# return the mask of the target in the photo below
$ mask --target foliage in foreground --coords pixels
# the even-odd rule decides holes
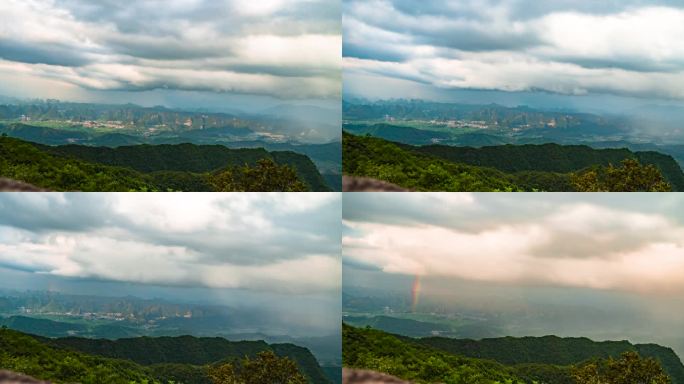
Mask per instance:
[[[607,167],[597,167],[572,175],[571,180],[573,186],[579,192],[668,192],[672,191],[672,187],[665,179],[660,171],[653,164],[643,165],[634,159],[626,159],[617,167],[611,164]]]
[[[279,165],[270,159],[260,159],[254,167],[247,165],[230,168],[219,172],[210,179],[215,191],[257,191],[301,192],[307,191],[305,184],[299,179],[294,169],[287,165]]]
[[[581,351],[560,351],[566,361],[577,361],[576,364],[559,365],[538,361],[530,362],[530,357],[536,353],[523,348],[528,338],[513,339],[514,345],[501,345],[501,350],[497,350],[494,345],[488,345],[489,351],[481,350],[486,356],[500,356],[497,361],[464,356],[446,351],[448,340],[467,343],[472,353],[477,353],[478,341],[443,338],[442,348],[433,347],[433,338],[417,339],[394,335],[369,328],[355,328],[343,323],[343,362],[346,367],[375,370],[418,383],[434,383],[457,384],[473,383],[580,384],[669,384],[673,382],[664,369],[660,358],[642,357],[635,351],[626,351],[618,358],[608,357],[604,358],[598,357],[578,361],[576,357],[587,355]],[[558,349],[564,349],[553,342],[566,340],[555,337],[529,338],[532,343],[559,358]],[[490,343],[507,342],[509,338],[487,339]],[[526,361],[525,363],[503,364],[500,359],[511,361]],[[587,339],[569,339],[571,341],[591,342]],[[603,343],[593,343],[599,352]],[[608,348],[618,348],[620,343],[616,342]],[[539,350],[537,355],[542,356],[544,351]]]
[[[56,191],[171,191],[307,191],[309,187],[298,174],[294,166],[286,164],[280,164],[270,158],[259,159],[253,164],[231,165],[215,171],[199,172],[192,172],[184,170],[156,170],[148,173],[130,168],[93,162],[76,158],[71,155],[59,155],[51,152],[67,151],[67,148],[46,150],[41,146],[8,137],[0,137],[0,176],[25,182],[43,188]],[[144,146],[149,152],[155,149],[150,146]]]
[[[561,146],[556,144],[515,146],[510,145],[481,148],[466,148],[442,146],[432,146],[416,147],[390,142],[380,138],[355,136],[345,132],[343,138],[344,173],[353,176],[364,176],[386,181],[410,189],[420,191],[671,191],[684,180],[684,175],[672,158],[656,153],[645,152],[635,154],[644,159],[644,165],[629,151],[611,150],[597,150],[581,146]],[[664,175],[662,169],[667,169],[667,175],[679,184],[671,184]],[[614,166],[612,160],[621,161],[622,165],[618,167]],[[590,159],[596,161],[595,165],[588,167]]]
[[[110,384],[157,384],[150,371],[146,368],[129,361],[90,356],[81,353],[53,348],[44,345],[32,337],[3,327],[0,331],[0,368],[24,374],[41,379],[57,383]]]
[[[474,359],[453,355],[404,341],[393,335],[376,330],[356,328],[343,324],[343,363],[345,367],[368,369],[389,374],[400,378],[418,383],[432,383],[439,382],[449,384],[503,384],[524,383],[524,381],[509,372],[505,366],[492,361]]]
[[[348,175],[369,177],[389,182],[410,189],[418,191],[511,191],[520,190],[505,173],[496,170],[453,163],[406,150],[395,144],[384,140],[370,137],[359,137],[344,132],[343,141],[343,172]]]
[[[256,358],[252,359],[247,357],[236,363],[225,363],[214,366],[209,370],[208,375],[211,380],[212,384],[307,384],[307,380],[299,371],[296,363],[292,360],[286,357],[278,357],[271,351],[263,351],[258,354]]]
[[[577,384],[670,384],[671,380],[665,373],[661,365],[654,358],[641,358],[637,352],[626,352],[618,359],[609,358],[587,363],[579,367],[573,368],[572,375]]]

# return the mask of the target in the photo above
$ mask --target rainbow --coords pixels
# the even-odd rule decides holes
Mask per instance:
[[[421,284],[420,275],[416,275],[412,287],[412,302],[411,309],[412,307],[412,312],[415,312],[419,301],[419,297],[421,288]]]

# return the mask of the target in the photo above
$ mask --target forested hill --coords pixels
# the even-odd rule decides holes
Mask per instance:
[[[314,191],[327,191],[329,188],[313,162],[307,156],[290,151],[277,151],[269,152],[262,148],[249,148],[231,149],[221,145],[203,145],[187,144],[165,145],[146,145],[124,146],[115,148],[72,145],[50,147],[36,144],[38,148],[56,155],[76,158],[91,162],[114,166],[129,168],[145,173],[163,171],[210,172],[230,166],[253,165],[260,159],[269,158],[280,164],[288,165],[294,168],[301,179]]]
[[[606,341],[598,342],[585,338],[563,338],[555,336],[527,337],[518,338],[510,337],[475,340],[434,337],[415,339],[416,343],[450,353],[476,358],[490,359],[507,365],[528,364],[573,365],[592,359],[612,357],[616,358],[626,351],[634,351],[645,357],[652,357],[661,363],[664,369],[672,379],[674,384],[684,384],[684,366],[672,349],[655,344],[632,344],[627,341]]]
[[[146,366],[158,364],[180,364],[203,365],[238,359],[245,356],[254,357],[257,353],[267,350],[271,350],[281,357],[289,357],[297,363],[302,373],[314,384],[327,384],[329,381],[313,355],[308,349],[291,344],[274,344],[270,345],[262,341],[231,341],[221,338],[201,338],[190,336],[178,337],[142,337],[113,340],[77,338],[43,339],[49,345],[66,348],[84,353],[110,358],[125,359]]]
[[[121,191],[265,191],[326,191],[330,190],[315,166],[308,157],[291,152],[268,152],[262,149],[230,149],[220,146],[201,146],[192,144],[124,147],[117,149],[78,146],[50,147],[0,135],[0,176],[56,191],[94,191],[98,192]]]
[[[632,152],[626,149],[594,149],[585,146],[539,145],[508,145],[479,148],[444,146],[412,146],[369,136],[357,136],[343,131],[343,171],[345,175],[374,178],[416,191],[604,191],[615,192],[646,191],[684,191],[684,173],[672,157],[655,152]]]
[[[508,173],[528,171],[534,171],[564,173],[572,172],[594,166],[607,166],[611,164],[618,164],[623,160],[629,158],[635,158],[643,164],[654,164],[676,191],[684,191],[684,174],[676,161],[671,156],[652,151],[642,152],[633,152],[628,149],[596,149],[582,145],[562,145],[550,143],[539,145],[514,145],[488,146],[479,148],[436,145],[431,145],[419,147],[405,146],[418,152],[450,161],[477,166],[491,167]]]
[[[0,332],[0,369],[23,373],[40,379],[58,383],[64,383],[79,382],[85,384],[161,384],[150,369],[129,361],[104,358],[61,349],[48,346],[31,336],[20,332],[2,328]]]
[[[561,338],[553,336],[537,338],[502,338],[479,341],[441,338],[412,338],[388,333],[371,328],[355,328],[344,323],[343,328],[343,363],[346,368],[366,369],[386,373],[409,381],[430,383],[441,382],[461,384],[563,384],[616,383],[682,383],[682,364],[672,350],[655,344],[633,345],[627,342],[594,342],[585,338]]]

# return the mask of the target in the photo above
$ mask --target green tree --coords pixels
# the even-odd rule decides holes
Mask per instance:
[[[225,169],[212,177],[211,183],[214,187],[216,191],[252,191],[256,192],[263,191],[294,192],[306,191],[307,187],[299,178],[294,168],[287,165],[280,165],[269,158],[260,159],[254,167],[247,165]]]
[[[571,175],[571,182],[574,188],[580,192],[667,192],[672,190],[671,185],[667,182],[658,168],[651,164],[647,165],[643,165],[634,159],[626,159],[622,161],[621,166],[616,167],[611,164],[607,167],[598,167]]]
[[[235,365],[228,363],[222,364],[211,368],[208,374],[213,384],[307,384],[306,378],[300,373],[296,363],[292,360],[286,357],[278,357],[273,351],[263,351],[258,354],[256,358],[252,359],[248,358],[243,359],[240,363]]]
[[[671,380],[664,371],[659,362],[652,358],[641,358],[637,352],[626,352],[618,359],[610,358],[606,360],[601,360],[589,363],[573,369],[572,376],[577,384],[670,384]]]

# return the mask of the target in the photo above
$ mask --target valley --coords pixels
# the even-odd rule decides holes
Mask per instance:
[[[94,148],[91,153],[104,152],[108,147],[114,151],[118,148],[123,147],[150,155],[150,148],[178,145],[194,146],[199,149],[187,155],[190,161],[197,161],[193,155],[206,146],[221,147],[236,153],[261,152],[260,158],[272,157],[267,152],[296,154],[315,168],[304,170],[296,167],[299,174],[306,178],[302,173],[317,174],[318,180],[302,180],[309,191],[341,190],[341,143],[333,137],[310,137],[298,134],[303,130],[311,131],[313,126],[323,127],[327,124],[321,116],[312,117],[313,121],[304,116],[281,115],[279,109],[267,111],[276,115],[244,114],[240,115],[206,112],[191,112],[160,107],[147,108],[134,105],[106,105],[62,102],[57,100],[36,100],[0,105],[0,134],[44,146],[40,149],[86,147]],[[246,158],[234,157],[238,161],[224,162],[225,156],[210,159],[214,164],[210,169],[204,168],[201,172],[212,171],[232,165],[255,164],[254,156]],[[179,190],[202,191],[212,189],[197,183],[172,187],[158,184],[147,186],[151,190]],[[171,169],[168,165],[156,170],[171,171],[186,170],[186,166],[181,165]],[[136,169],[135,165],[104,161],[107,164]],[[329,114],[331,120],[335,119],[335,111],[315,110],[320,115]],[[308,110],[292,108],[292,112],[314,113]],[[89,158],[99,164],[107,156],[100,156],[95,159]],[[173,154],[163,160],[167,162],[176,160]],[[278,190],[262,185],[256,189]],[[124,191],[132,188],[123,186],[116,190]],[[102,185],[96,185],[94,190],[104,190]],[[17,160],[6,154],[6,161]],[[6,178],[11,176],[8,171],[3,171]]]

